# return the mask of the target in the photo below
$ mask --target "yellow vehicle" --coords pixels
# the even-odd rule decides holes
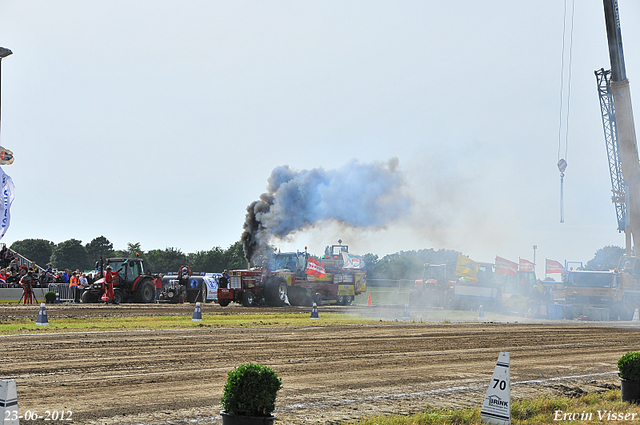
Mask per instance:
[[[599,316],[613,320],[631,320],[634,312],[634,302],[638,293],[631,288],[625,289],[621,273],[616,270],[606,271],[594,271],[576,270],[568,273],[565,291],[565,298],[566,302],[565,315],[568,319],[579,316],[589,316],[589,311],[595,309],[603,309],[605,313]]]
[[[531,271],[518,271],[515,276],[504,274],[495,274],[502,289],[501,301],[503,310],[513,313],[523,314],[529,310],[529,302],[530,296],[537,282],[535,272]],[[534,289],[542,291],[541,289],[536,288]]]

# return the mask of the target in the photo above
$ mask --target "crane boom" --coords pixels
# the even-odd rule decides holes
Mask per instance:
[[[618,137],[619,153],[624,181],[626,185],[628,224],[625,228],[627,256],[631,256],[631,240],[634,247],[640,244],[640,164],[638,152],[629,83],[626,74],[617,0],[603,0],[611,69],[611,78],[610,87],[615,109],[616,126]]]
[[[606,149],[608,158],[612,190],[612,201],[615,206],[619,232],[624,232],[627,224],[626,197],[627,192],[622,173],[622,167],[620,159],[619,150],[618,135],[616,125],[616,120],[612,94],[610,86],[611,80],[611,70],[600,69],[595,71],[600,102]]]

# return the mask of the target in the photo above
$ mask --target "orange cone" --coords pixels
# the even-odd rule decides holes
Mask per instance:
[[[369,293],[368,296],[367,306],[372,306],[371,295],[371,293]]]

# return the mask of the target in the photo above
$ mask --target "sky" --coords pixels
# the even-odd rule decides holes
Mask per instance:
[[[2,243],[37,237],[58,243],[73,238],[86,243],[103,234],[118,250],[139,242],[144,251],[174,247],[186,253],[228,246],[240,240],[247,207],[265,193],[272,170],[285,166],[296,172],[345,170],[354,165],[394,165],[403,185],[393,190],[410,200],[410,211],[373,227],[346,226],[324,219],[272,242],[285,251],[305,248],[316,255],[341,238],[353,253],[374,253],[380,257],[394,252],[432,248],[457,250],[477,261],[491,261],[496,257],[536,260],[538,274],[544,274],[544,258],[587,262],[604,245],[624,246],[624,236],[617,231],[594,69],[610,68],[601,0],[575,1],[572,33],[563,1],[545,0],[533,2],[452,0],[447,2],[423,1],[207,1],[147,0],[102,2],[75,0],[4,0],[0,2],[0,45],[14,52],[2,61],[1,144],[14,152],[16,162],[3,168],[16,184],[10,226]],[[640,2],[619,0],[626,66],[633,96],[640,91]],[[564,223],[560,223],[559,151],[569,164],[564,177]],[[345,179],[345,187],[366,189],[368,183]]]

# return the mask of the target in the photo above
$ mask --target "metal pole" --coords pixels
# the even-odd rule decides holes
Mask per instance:
[[[0,47],[0,123],[1,121],[1,69],[2,59],[12,54],[12,50],[2,47]],[[0,131],[1,129],[1,123],[0,125]]]
[[[618,4],[617,0],[603,0],[603,4],[605,13],[605,20],[609,49],[609,53],[611,65],[612,77],[613,81],[621,81],[627,79],[622,43],[622,39],[619,16]]]
[[[533,245],[533,255],[534,271],[534,275],[536,271],[536,253],[537,245]]]

